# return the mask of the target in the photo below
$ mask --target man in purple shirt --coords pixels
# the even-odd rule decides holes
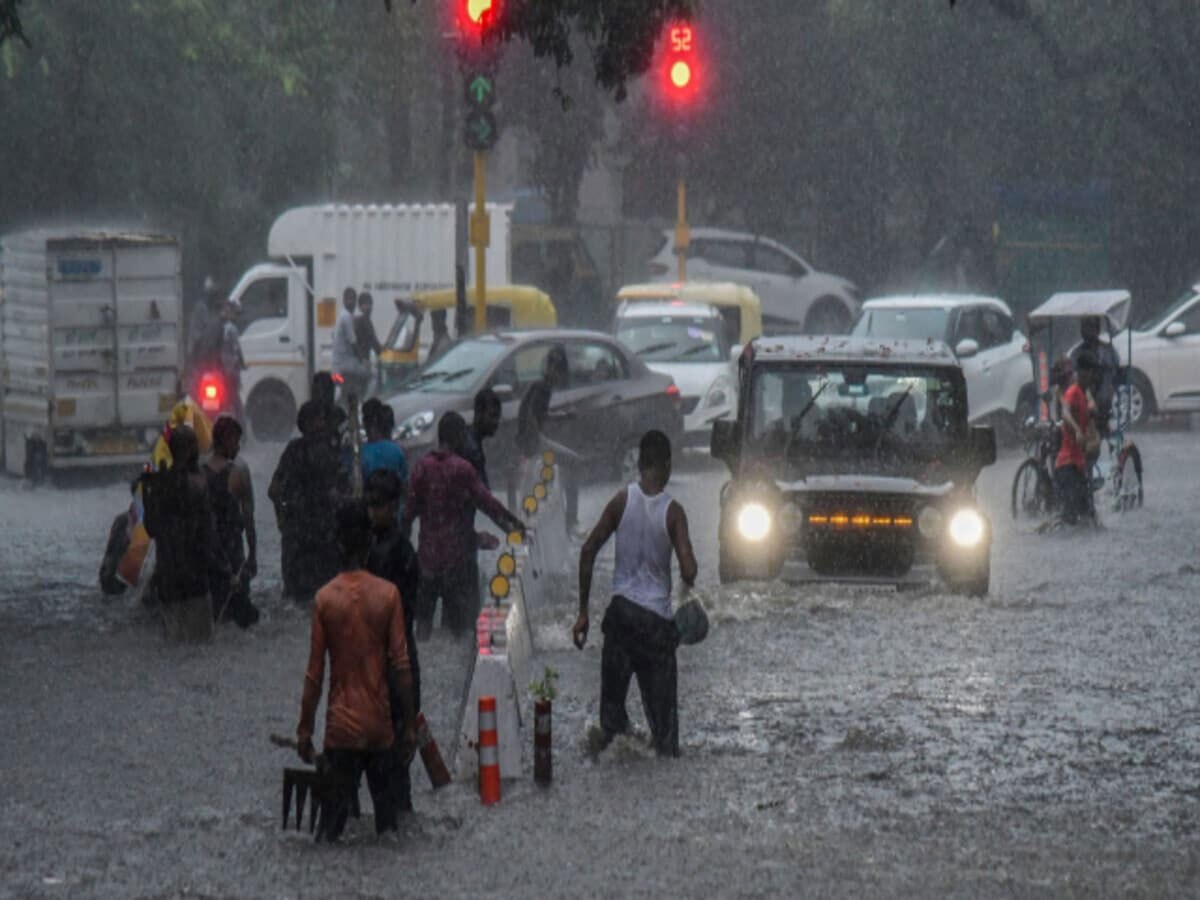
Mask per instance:
[[[467,427],[462,415],[450,411],[441,418],[438,428],[439,447],[420,461],[413,470],[401,528],[408,535],[415,519],[420,518],[418,556],[421,572],[421,584],[417,599],[417,638],[424,641],[431,634],[434,612],[439,596],[443,602],[443,626],[458,635],[469,629],[478,613],[480,592],[474,559],[476,548],[473,511],[478,508],[507,532],[524,530],[523,524],[490,493],[471,464],[458,455],[464,445]]]

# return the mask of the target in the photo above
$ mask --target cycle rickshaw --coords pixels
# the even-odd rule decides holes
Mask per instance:
[[[1140,450],[1127,434],[1130,427],[1129,403],[1132,356],[1132,333],[1127,328],[1132,298],[1127,290],[1056,293],[1030,314],[1030,340],[1035,378],[1040,398],[1038,414],[1024,423],[1026,458],[1018,467],[1012,486],[1012,515],[1018,521],[1046,520],[1060,511],[1053,475],[1060,433],[1059,411],[1051,375],[1054,365],[1066,358],[1069,350],[1079,342],[1081,320],[1088,318],[1099,319],[1114,351],[1121,336],[1127,341],[1124,363],[1113,375],[1116,380],[1108,431],[1088,473],[1090,509],[1094,519],[1102,509],[1121,513],[1143,505],[1143,463]]]

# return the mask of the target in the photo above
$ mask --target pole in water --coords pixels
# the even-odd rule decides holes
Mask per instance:
[[[534,779],[537,784],[547,786],[552,783],[552,739],[551,724],[552,708],[550,700],[537,700],[534,707]]]

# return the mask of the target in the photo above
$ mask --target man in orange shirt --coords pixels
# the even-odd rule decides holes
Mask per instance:
[[[1091,354],[1083,353],[1075,361],[1075,381],[1065,391],[1062,398],[1062,419],[1060,448],[1055,463],[1055,484],[1059,495],[1062,521],[1070,525],[1076,524],[1080,518],[1090,515],[1090,491],[1088,483],[1088,468],[1085,445],[1091,414],[1089,407],[1089,391],[1093,388],[1097,365]]]
[[[313,737],[315,713],[322,693],[326,652],[330,663],[330,686],[326,713],[324,761],[336,787],[332,799],[322,809],[316,840],[336,841],[344,829],[361,775],[365,773],[374,806],[376,833],[396,829],[401,800],[399,771],[408,764],[415,746],[415,712],[404,613],[396,586],[367,572],[365,566],[371,535],[367,508],[358,500],[338,509],[336,536],[344,570],[317,593],[313,611],[310,654],[305,677],[300,721],[297,730],[299,756],[310,764],[314,758]],[[388,688],[400,706],[404,730],[401,736],[394,734]]]

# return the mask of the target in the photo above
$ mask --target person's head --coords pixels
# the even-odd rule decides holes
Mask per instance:
[[[361,415],[363,427],[370,442],[390,438],[390,430],[384,430],[384,409],[391,409],[377,398],[370,398],[362,404]]]
[[[372,472],[368,477],[364,486],[364,494],[372,528],[377,531],[385,531],[395,524],[402,492],[402,484],[398,475],[392,470],[379,469]]]
[[[357,301],[359,310],[364,314],[369,316],[373,307],[373,298],[371,294],[367,292],[363,292],[358,295]]]
[[[212,434],[212,445],[215,453],[229,460],[235,459],[239,451],[243,428],[235,418],[226,415],[218,418],[213,427]]]
[[[661,430],[650,430],[642,436],[639,446],[638,468],[643,479],[665,486],[670,479],[672,464],[671,446],[669,439]]]
[[[297,417],[297,426],[301,434],[305,436],[317,433],[324,430],[326,426],[326,419],[325,406],[314,400],[310,400],[301,405]]]
[[[371,526],[366,503],[363,499],[344,501],[338,505],[335,515],[335,538],[343,567],[347,569],[355,569],[363,567],[370,546]]]
[[[220,290],[217,281],[210,275],[205,277],[203,288],[203,292],[205,301],[212,310],[219,311],[224,303],[226,298]]]
[[[1095,357],[1089,352],[1078,353],[1075,362],[1075,380],[1085,390],[1095,386],[1099,365]]]
[[[496,393],[490,388],[484,388],[475,395],[474,402],[474,430],[480,439],[488,438],[496,434],[502,418],[502,404]]]
[[[432,310],[430,317],[431,325],[435,335],[448,335],[447,316],[447,311],[443,309]]]
[[[568,365],[566,353],[564,347],[556,344],[550,348],[543,362],[543,377],[553,387],[562,387],[566,385],[568,377]]]
[[[1101,318],[1097,316],[1088,316],[1081,319],[1080,326],[1080,334],[1083,341],[1093,343],[1099,340],[1101,329]]]
[[[173,428],[168,439],[168,446],[172,459],[172,468],[186,473],[198,470],[199,450],[199,445],[197,437],[193,429],[186,425],[180,424]]]
[[[438,429],[438,440],[442,448],[459,454],[464,447],[467,433],[467,428],[465,420],[459,413],[452,411],[444,414],[439,422]]]
[[[357,299],[357,291],[352,287],[345,287],[343,294],[342,302],[344,309],[353,314]]]
[[[331,407],[335,402],[336,392],[336,387],[330,372],[326,371],[318,371],[313,376],[311,393],[313,401]]]

